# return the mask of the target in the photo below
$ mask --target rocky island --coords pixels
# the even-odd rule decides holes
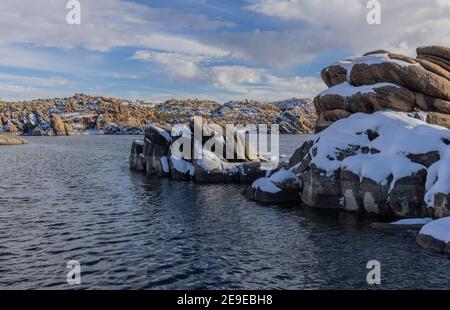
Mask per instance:
[[[438,46],[417,48],[418,57],[414,58],[382,50],[371,52],[359,58],[345,60],[324,69],[321,77],[330,88],[318,95],[314,101],[318,118],[315,134],[296,151],[287,163],[283,163],[271,171],[258,169],[262,159],[248,160],[246,152],[241,162],[235,163],[211,156],[201,160],[173,159],[169,147],[179,139],[188,139],[194,148],[195,137],[189,129],[186,135],[172,137],[170,128],[161,128],[154,125],[146,128],[145,139],[134,142],[130,159],[130,168],[144,171],[149,175],[204,182],[228,182],[239,183],[254,182],[245,192],[248,199],[264,203],[282,203],[295,200],[311,208],[327,208],[404,218],[446,218],[440,221],[430,222],[423,228],[417,240],[421,246],[445,252],[449,250],[448,241],[450,204],[450,48]]]

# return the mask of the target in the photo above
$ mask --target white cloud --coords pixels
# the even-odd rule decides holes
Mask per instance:
[[[66,79],[61,77],[48,77],[44,78],[40,77],[25,76],[8,74],[4,74],[0,73],[0,80],[30,85],[38,85],[48,87],[63,86],[67,86],[71,83]]]
[[[231,50],[239,50],[249,58],[258,61],[263,61],[273,67],[287,67],[301,63],[307,62],[319,54],[336,50],[346,50],[358,54],[375,49],[384,48],[414,54],[414,49],[419,46],[433,44],[450,45],[450,9],[449,0],[381,0],[382,18],[381,25],[369,25],[366,20],[369,9],[365,8],[368,0],[252,0],[246,9],[286,22],[286,29],[277,32],[269,31],[248,32],[243,34],[228,33],[221,38],[222,46]],[[252,44],[245,45],[245,41]]]
[[[215,66],[210,68],[209,69],[208,76],[213,85],[213,86],[235,92],[240,92],[245,93],[246,84],[257,84],[261,83],[262,77],[264,73],[265,75],[265,70],[245,67],[243,66]]]
[[[227,52],[201,42],[197,39],[176,34],[184,29],[195,30],[212,30],[222,27],[228,27],[232,24],[218,20],[211,20],[202,15],[180,13],[166,9],[155,9],[148,6],[133,2],[117,0],[83,0],[81,8],[82,25],[68,25],[66,21],[67,9],[65,0],[42,0],[38,1],[20,0],[0,2],[0,44],[31,44],[36,46],[66,48],[82,47],[89,50],[105,52],[118,47],[141,47],[173,52],[187,52],[194,54],[217,56],[224,56]]]
[[[129,59],[134,60],[138,60],[155,63],[161,65],[166,74],[173,78],[179,79],[192,80],[197,79],[200,74],[200,69],[197,65],[201,62],[206,61],[210,58],[202,56],[195,56],[177,53],[156,52],[152,51],[143,50],[139,50]]]
[[[311,77],[278,77],[266,69],[237,65],[211,65],[209,57],[194,56],[172,53],[162,53],[143,50],[139,50],[129,59],[150,62],[159,65],[165,74],[182,82],[194,82],[201,86],[206,87],[209,92],[214,92],[217,99],[224,99],[222,100],[249,98],[261,100],[274,100],[292,97],[312,97],[321,91],[326,87],[320,79]]]

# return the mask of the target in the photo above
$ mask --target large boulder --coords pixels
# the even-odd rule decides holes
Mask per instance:
[[[336,110],[342,110],[351,113],[356,113],[360,112],[367,113],[371,113],[385,109],[389,109],[406,112],[414,111],[416,99],[415,93],[407,89],[394,84],[386,83],[381,83],[368,86],[361,86],[357,87],[345,82],[325,91],[315,98],[315,106],[317,111],[323,115],[324,112]],[[340,118],[333,120],[334,122]]]
[[[319,118],[316,124],[316,133],[321,131],[336,121],[345,118],[354,113],[372,113],[383,110],[391,110],[405,112],[423,112],[428,114],[427,119],[430,124],[437,124],[450,129],[450,61],[448,55],[449,48],[438,46],[419,47],[417,59],[383,50],[379,50],[367,53],[363,57],[342,61],[326,68],[322,72],[322,78],[329,88],[317,96],[314,101]]]
[[[143,144],[142,155],[136,155],[140,150],[138,142],[134,142],[130,157],[130,166],[133,170],[138,164],[138,159],[142,157],[142,162],[145,166],[145,171],[148,176],[168,177],[173,179],[186,181],[193,180],[203,183],[250,183],[266,174],[266,170],[260,162],[257,151],[245,136],[238,129],[232,129],[228,132],[219,125],[212,123],[203,123],[191,122],[191,125],[176,125],[172,130],[151,124],[145,128],[145,137]],[[227,153],[226,143],[231,141],[234,147],[234,151],[231,155]],[[196,136],[197,129],[201,132],[202,136]]]
[[[450,217],[446,217],[432,222],[425,225],[420,232],[416,240],[418,244],[422,247],[426,249],[430,249],[441,253],[445,253],[450,254]]]
[[[162,177],[169,177],[170,173],[169,160],[168,162],[169,151],[172,140],[172,138],[168,130],[162,128],[155,125],[150,125],[145,128],[144,150],[143,151],[146,168],[146,173],[148,176],[155,175]]]
[[[294,201],[298,201],[300,197],[301,181],[296,174],[291,171],[281,169],[271,176],[258,179],[249,187],[245,193],[246,198],[257,202],[270,204],[271,203],[282,203]]]
[[[193,180],[195,175],[195,167],[192,162],[186,160],[181,158],[178,158],[174,156],[170,156],[169,158],[170,174],[171,178],[175,180],[179,180],[186,181]]]
[[[330,174],[323,170],[313,165],[311,165],[308,171],[302,175],[303,189],[301,199],[304,204],[311,207],[320,208],[340,208],[341,202],[341,191],[339,177],[339,171],[333,172]]]
[[[426,216],[441,217],[449,215],[448,198],[450,191],[450,153],[449,149],[450,139],[450,131],[442,127],[430,125],[421,120],[413,118],[402,112],[385,111],[372,114],[357,113],[335,123],[303,144],[293,155],[289,164],[290,170],[303,179],[302,202],[311,207],[344,209],[350,211],[402,217],[421,217]]]
[[[352,62],[352,60],[343,60],[338,63],[325,68],[321,71],[321,76],[323,80],[328,87],[331,87],[342,83],[346,81],[349,68],[349,64],[350,66]]]
[[[25,140],[17,136],[8,134],[1,134],[0,132],[0,146],[7,145],[18,145],[27,144],[29,143]]]
[[[138,171],[144,171],[145,169],[145,165],[143,153],[144,153],[144,141],[142,140],[135,140],[132,144],[132,146],[129,158],[129,163],[130,169]]]
[[[51,125],[55,133],[55,135],[59,136],[63,136],[67,135],[66,128],[66,127],[61,117],[57,114],[53,114],[51,120]]]

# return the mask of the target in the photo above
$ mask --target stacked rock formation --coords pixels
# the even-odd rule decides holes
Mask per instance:
[[[349,211],[401,217],[433,217],[438,218],[450,216],[450,130],[442,127],[428,124],[421,120],[413,118],[402,112],[382,111],[371,114],[357,113],[340,122],[336,122],[313,137],[299,148],[290,159],[288,170],[277,176],[257,180],[247,192],[249,198],[263,203],[282,202],[286,200],[299,201],[310,207],[321,208],[343,209]]]
[[[164,128],[160,126],[150,125],[145,128],[145,139],[133,141],[130,157],[130,169],[142,171],[148,176],[155,176],[187,181],[192,180],[204,183],[249,183],[265,175],[266,171],[262,168],[260,159],[251,145],[246,140],[244,135],[237,131],[227,132],[220,125],[212,123],[197,124],[192,121],[190,126],[179,125],[174,129]],[[223,149],[223,156],[209,150],[205,147],[206,143],[210,146],[222,144]],[[229,142],[235,146],[233,159],[226,155],[226,146]],[[199,139],[194,133],[198,130],[204,133]],[[188,156],[183,156],[189,148]],[[202,156],[194,156],[200,152]],[[177,150],[176,155],[172,150]]]
[[[368,113],[389,109],[394,111],[409,112],[431,124],[435,124],[450,128],[450,48],[439,46],[418,47],[416,58],[405,56],[384,50],[380,50],[368,53],[362,57],[354,59],[343,60],[322,70],[322,78],[329,88],[317,96],[314,101],[319,118],[316,127],[316,133],[322,130],[334,122],[359,112]]]

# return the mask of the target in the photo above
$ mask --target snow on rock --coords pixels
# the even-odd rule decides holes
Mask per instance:
[[[253,183],[252,186],[253,189],[262,191],[266,193],[278,193],[282,191],[281,189],[277,187],[274,183],[269,180],[271,179],[265,178],[260,178]]]
[[[425,235],[430,236],[434,238],[443,242],[448,243],[450,242],[450,217],[446,217],[446,218],[439,219],[431,222],[424,226],[420,232],[421,235]]]
[[[450,193],[450,146],[447,146],[445,150],[441,151],[441,160],[432,165],[428,170],[428,175],[427,179],[426,188],[427,192],[425,196],[425,200],[428,206],[433,207],[435,206],[435,197],[440,194],[447,195]],[[448,200],[446,204],[450,203]]]
[[[252,200],[263,203],[267,203],[296,201],[299,199],[299,195],[301,188],[301,181],[295,173],[282,168],[282,169],[276,172],[271,176],[258,179],[252,185],[246,192],[246,197]]]
[[[394,87],[399,88],[399,86],[395,84],[391,83],[379,83],[371,85],[354,86],[347,82],[342,83],[329,88],[319,94],[319,97],[330,95],[339,95],[345,97],[349,97],[358,94],[371,93],[375,93],[375,89],[386,87]]]
[[[399,155],[385,154],[366,155],[360,154],[355,156],[349,157],[343,160],[341,166],[343,170],[350,171],[359,176],[362,182],[362,178],[367,178],[372,180],[379,184],[386,185],[389,176],[393,176],[393,181],[391,182],[390,189],[393,189],[397,180],[413,174],[423,169],[424,166],[412,162],[405,157]]]
[[[408,175],[420,168],[411,161],[405,161],[406,156],[410,154],[424,154],[434,151],[439,151],[442,156],[447,148],[442,139],[450,139],[450,131],[441,127],[429,125],[422,121],[408,117],[405,113],[389,111],[383,111],[372,114],[364,114],[360,113],[354,114],[347,119],[336,122],[326,130],[315,136],[316,143],[313,148],[316,149],[317,155],[313,158],[312,163],[329,174],[340,168],[362,173],[366,176],[379,182],[381,178],[385,175],[387,170],[392,173],[396,172],[400,176]],[[363,154],[363,149],[370,150],[375,154]],[[373,164],[365,164],[364,161],[373,161]],[[379,169],[386,172],[381,174]],[[370,166],[377,167],[370,170]],[[358,155],[354,158],[350,157]]]
[[[426,249],[431,249],[438,252],[445,253],[450,253],[450,217],[446,217],[431,222],[425,225],[421,230],[416,240],[418,244],[422,247]]]
[[[425,225],[433,221],[433,219],[429,218],[416,218],[414,219],[405,219],[390,223],[392,224],[390,225]]]
[[[402,60],[394,59],[389,57],[389,53],[383,53],[379,54],[373,54],[353,59],[351,66],[349,66],[348,75],[348,81],[350,81],[350,77],[352,70],[353,66],[360,64],[373,65],[381,64],[386,63],[394,63],[399,65],[403,67],[418,65],[420,64],[415,63],[417,64],[413,64]]]
[[[320,133],[312,137],[310,142],[306,144],[296,152],[295,160],[290,160],[290,166],[295,173],[301,175],[304,185],[302,200],[305,204],[312,207],[319,206],[331,208],[340,208],[341,202],[346,210],[404,217],[422,217],[426,216],[441,217],[450,215],[449,194],[450,190],[449,173],[449,151],[450,131],[442,127],[428,124],[420,120],[408,117],[406,113],[390,111],[381,111],[373,114],[356,113],[343,120],[337,121]]]
[[[161,165],[163,172],[167,174],[171,172],[170,171],[168,159],[166,156],[162,156],[160,160],[161,161]]]
[[[178,172],[184,174],[188,174],[192,176],[194,176],[195,172],[195,168],[193,164],[192,163],[182,159],[177,158],[173,156],[171,156],[170,159],[173,169],[174,169]]]
[[[450,129],[450,66],[447,59],[434,55],[444,55],[450,48],[435,46],[424,50],[431,51],[431,55],[423,55],[423,49],[418,48],[420,54],[415,58],[383,50],[379,50],[367,53],[362,57],[343,61],[331,65],[321,71],[321,77],[329,88],[318,95],[314,100],[315,107],[319,116],[316,126],[316,132],[319,132],[336,121],[345,118],[354,113],[371,113],[388,109],[401,112],[417,113],[426,112],[426,115],[421,115],[429,124],[436,124]]]

